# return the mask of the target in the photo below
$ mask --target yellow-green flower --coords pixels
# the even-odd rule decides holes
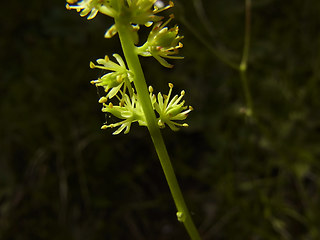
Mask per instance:
[[[99,11],[104,14],[112,17],[116,17],[118,9],[114,7],[118,6],[117,1],[118,0],[83,0],[79,2],[76,0],[67,0],[66,8],[69,9],[74,9],[78,11],[79,12],[81,17],[85,16],[89,14],[90,15],[86,18],[90,20],[95,17]],[[77,3],[77,5],[68,5],[70,4],[74,4]]]
[[[111,103],[108,104],[104,103],[103,106],[102,111],[110,113],[116,117],[123,120],[119,122],[107,125],[106,124],[101,127],[103,129],[119,127],[113,134],[115,135],[121,133],[125,129],[124,133],[126,134],[130,131],[131,125],[133,122],[137,122],[142,126],[146,126],[146,123],[143,111],[141,107],[141,106],[137,100],[137,98],[136,94],[133,94],[131,98],[126,94],[124,94],[123,97],[124,102],[120,102],[119,106],[115,106]]]
[[[191,106],[184,106],[184,99],[182,102],[181,100],[185,94],[185,91],[181,91],[180,96],[176,95],[170,100],[172,92],[173,84],[169,82],[169,91],[168,95],[163,95],[160,93],[158,93],[157,98],[153,95],[151,98],[154,108],[159,115],[158,124],[160,128],[164,128],[166,123],[174,132],[180,129],[176,126],[184,127],[188,127],[188,123],[179,123],[174,121],[182,121],[186,119],[188,115],[193,109]],[[150,87],[149,90],[150,92]]]
[[[105,70],[112,71],[112,72],[106,74],[96,80],[91,81],[91,83],[97,85],[95,86],[100,86],[104,87],[106,93],[107,91],[108,93],[106,97],[108,98],[112,98],[118,93],[122,86],[129,87],[131,87],[130,84],[133,80],[133,76],[131,72],[127,69],[125,64],[120,55],[116,54],[113,54],[118,63],[118,64],[110,60],[108,56],[107,57],[106,55],[104,59],[97,59],[97,63],[100,65],[96,65],[92,62],[90,62],[90,67],[93,68],[97,68]]]
[[[174,17],[171,15],[169,20],[164,23],[160,22],[157,22],[150,33],[146,42],[143,46],[137,48],[138,54],[142,56],[153,56],[157,60],[164,66],[170,68],[174,66],[170,64],[163,58],[176,59],[184,59],[180,56],[171,56],[178,53],[178,50],[184,45],[179,41],[183,39],[183,36],[179,36],[178,33],[179,29],[177,25],[172,28],[168,29],[166,26],[171,20]]]
[[[77,0],[67,0],[66,8],[70,10],[70,9],[74,9],[78,11],[82,17],[89,15],[87,18],[89,20],[93,18],[100,12],[111,17],[120,19],[131,24],[132,26],[132,36],[136,44],[138,41],[138,37],[137,32],[139,29],[139,25],[143,25],[150,26],[155,22],[160,21],[163,17],[155,15],[173,6],[173,4],[170,0],[169,5],[160,8],[155,4],[158,0],[83,0],[78,2]],[[105,32],[105,38],[110,38],[114,36],[118,31],[115,25],[113,25]]]
[[[150,26],[153,22],[157,22],[159,21],[164,17],[158,16],[156,14],[174,6],[173,2],[171,0],[167,6],[161,8],[157,7],[158,6],[154,4],[158,1],[156,0],[126,0],[125,6],[128,6],[121,9],[123,10],[123,14],[128,19],[130,23],[144,25]]]

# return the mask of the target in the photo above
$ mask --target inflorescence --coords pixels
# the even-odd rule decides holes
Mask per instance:
[[[172,14],[167,21],[163,22],[163,17],[158,15],[161,12],[174,6],[171,0],[167,6],[161,6],[157,0],[84,0],[80,1],[74,0],[67,0],[66,9],[74,9],[78,11],[82,17],[87,16],[87,19],[93,19],[99,12],[114,18],[126,18],[126,22],[129,22],[132,34],[135,44],[138,44],[138,31],[143,24],[148,27],[153,26],[145,43],[140,46],[136,46],[136,53],[141,56],[147,57],[152,56],[163,66],[169,68],[174,67],[164,59],[182,59],[183,57],[177,55],[182,45],[181,41],[184,37],[178,35],[179,28],[176,26],[169,28],[167,26],[174,17]],[[138,122],[139,125],[146,126],[146,120],[139,99],[134,87],[134,75],[127,67],[125,62],[119,54],[112,54],[116,61],[110,60],[108,56],[96,60],[96,63],[90,62],[90,67],[102,69],[108,72],[104,76],[90,82],[93,84],[104,89],[106,95],[99,99],[99,103],[103,104],[102,111],[111,114],[121,121],[110,124],[106,123],[100,128],[104,129],[111,128],[118,128],[113,134],[128,133],[133,122]],[[169,91],[167,95],[159,93],[154,95],[152,86],[149,87],[150,99],[154,110],[157,114],[157,123],[160,128],[164,128],[167,124],[172,130],[177,131],[181,127],[187,127],[188,123],[182,123],[186,118],[192,107],[185,106],[183,98],[186,91],[181,91],[180,95],[172,96],[173,83],[169,83]],[[112,25],[105,33],[105,38],[110,38],[117,34],[118,31],[116,25]]]

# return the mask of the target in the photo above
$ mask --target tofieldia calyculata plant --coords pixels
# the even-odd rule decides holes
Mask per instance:
[[[111,59],[107,56],[90,63],[90,68],[98,68],[107,71],[103,76],[90,82],[93,84],[104,89],[105,95],[98,100],[102,105],[102,111],[111,114],[120,120],[115,123],[104,123],[101,129],[116,129],[112,134],[128,133],[134,122],[148,128],[165,175],[177,209],[177,219],[185,225],[191,240],[201,240],[200,236],[193,222],[183,197],[170,161],[160,130],[166,126],[176,132],[181,127],[188,127],[188,124],[184,122],[189,113],[193,110],[191,106],[186,106],[183,98],[186,91],[181,91],[180,95],[172,95],[173,83],[168,83],[169,89],[167,94],[160,93],[155,94],[152,86],[147,86],[138,56],[153,57],[163,66],[169,68],[173,67],[167,59],[183,59],[178,55],[179,49],[183,46],[181,42],[183,37],[178,34],[179,26],[167,27],[175,16],[171,15],[166,21],[159,13],[174,6],[171,0],[166,7],[160,1],[152,0],[67,0],[67,9],[76,9],[82,17],[87,16],[88,21],[100,13],[107,15],[114,19],[114,23],[105,33],[104,38],[110,38],[118,34],[122,47],[124,58],[115,53]],[[150,28],[149,36],[144,44],[137,46],[139,38],[138,32],[142,25]]]

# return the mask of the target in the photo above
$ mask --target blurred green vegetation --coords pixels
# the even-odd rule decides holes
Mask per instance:
[[[191,26],[224,56],[236,62],[241,60],[244,30],[244,1],[178,0],[173,10],[177,20],[186,19],[190,25],[178,23],[184,36],[183,61],[174,61],[175,69],[166,70],[153,59],[142,59],[147,81],[158,91],[167,92],[167,82],[174,82],[177,93],[185,88],[187,103],[195,108],[188,120],[190,127],[175,133],[165,128],[163,133],[188,205],[204,240],[296,240],[320,240],[320,110],[320,53],[320,2],[315,0],[306,1],[292,0],[266,0],[252,1],[252,28],[248,75],[254,106],[255,118],[249,119],[239,111],[245,104],[239,73],[218,60],[198,39],[190,30]],[[103,34],[112,21],[103,15],[88,22],[74,11],[67,11],[62,0],[47,1],[31,0],[27,1],[5,1],[1,15],[0,58],[1,62],[0,103],[0,238],[4,240],[55,239],[175,240],[188,238],[182,225],[176,221],[174,205],[146,129],[133,126],[129,135],[111,136],[112,131],[101,131],[100,127],[104,120],[96,89],[88,83],[103,73],[89,69],[89,61],[117,52],[121,53],[117,37],[105,41]]]

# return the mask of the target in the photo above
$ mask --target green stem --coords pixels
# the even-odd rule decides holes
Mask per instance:
[[[249,55],[250,43],[251,22],[251,0],[246,0],[245,3],[245,29],[244,40],[244,44],[242,58],[240,65],[240,70],[246,71],[247,64]]]
[[[230,67],[235,70],[239,70],[239,68],[237,64],[231,61],[213,47],[206,39],[206,38],[201,35],[188,21],[183,15],[179,20],[181,21],[183,25],[187,27],[202,44],[208,48],[211,53],[219,59],[220,59],[220,61],[224,63]]]
[[[245,25],[244,44],[242,58],[240,63],[239,70],[241,80],[246,101],[247,108],[246,112],[248,116],[252,116],[253,112],[253,108],[251,94],[249,89],[249,85],[247,75],[247,65],[249,54],[250,45],[251,25],[251,0],[246,0],[245,3]]]
[[[244,71],[240,70],[240,76],[244,93],[246,101],[246,107],[247,105],[246,111],[246,115],[249,117],[251,117],[253,113],[252,100],[250,91],[248,82],[247,73],[248,72]]]
[[[177,209],[177,216],[179,221],[183,222],[189,235],[192,240],[201,240],[200,236],[193,222],[188,209],[186,205],[178,183],[169,157],[168,153],[159,128],[156,121],[156,117],[151,102],[147,86],[140,62],[136,51],[136,47],[133,42],[130,32],[131,24],[124,20],[120,18],[115,18],[115,22],[124,54],[129,68],[134,73],[134,83],[140,103],[144,112],[148,128],[166,178]]]
[[[253,104],[247,76],[247,64],[249,56],[250,43],[251,25],[251,0],[245,0],[245,26],[244,43],[242,56],[241,61],[239,65],[231,61],[217,50],[208,42],[206,38],[201,35],[188,21],[184,16],[180,17],[180,21],[188,28],[201,43],[209,49],[209,51],[224,63],[233,69],[239,71],[241,81],[246,102],[246,112],[247,116],[252,116],[253,112]],[[200,14],[200,18],[205,17]],[[202,3],[198,0],[196,1],[199,3]]]

